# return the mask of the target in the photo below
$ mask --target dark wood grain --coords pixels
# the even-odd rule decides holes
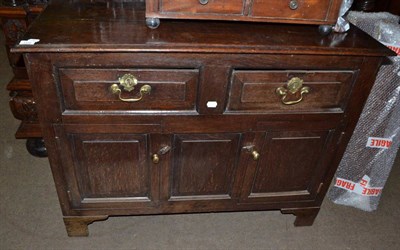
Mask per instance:
[[[228,134],[214,135],[210,134],[186,135],[175,135],[173,146],[174,144],[173,155],[174,159],[173,166],[171,170],[172,175],[171,178],[172,187],[170,200],[177,200],[180,196],[184,196],[183,199],[195,199],[203,196],[203,199],[210,198],[215,195],[224,195],[229,197],[232,187],[237,153],[239,149],[239,144],[240,134]]]
[[[92,133],[85,133],[84,126],[66,126],[62,127],[57,127],[57,138],[60,138],[61,143],[57,150],[64,151],[64,159],[63,170],[67,176],[68,185],[70,189],[68,192],[68,198],[75,208],[95,207],[100,208],[107,204],[120,202],[137,204],[135,206],[150,206],[153,199],[158,197],[158,188],[153,185],[158,170],[151,167],[148,158],[148,136],[144,134],[122,133],[118,132],[118,128],[111,127],[109,128],[102,126],[101,132],[96,132],[90,127],[86,127]]]
[[[78,172],[80,187],[83,198],[124,197],[131,197],[135,196],[142,197],[148,197],[149,191],[148,181],[149,179],[149,172],[144,160],[147,156],[146,147],[146,136],[142,135],[137,136],[119,135],[109,135],[105,134],[99,135],[85,135],[81,134],[73,136],[76,159],[76,167],[75,171]]]
[[[323,158],[330,157],[324,154],[326,144],[329,140],[330,131],[308,131],[304,132],[290,131],[279,132],[267,133],[265,137],[265,141],[260,145],[260,151],[261,157],[257,166],[247,169],[245,180],[243,187],[243,199],[249,202],[275,201],[292,199],[296,200],[307,199],[312,199],[315,197],[319,183],[315,181],[320,179],[322,174],[327,166],[323,166]]]

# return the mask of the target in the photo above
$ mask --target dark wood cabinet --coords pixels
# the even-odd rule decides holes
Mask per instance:
[[[292,1],[266,1],[262,0],[242,1],[212,1],[200,0],[188,1],[172,0],[160,1],[150,0],[146,1],[147,7],[147,16],[151,18],[172,18],[240,20],[270,22],[313,22],[317,20],[320,25],[325,22],[330,24],[334,24],[340,1],[297,1],[297,10],[292,10],[289,5]],[[10,48],[18,43],[25,33],[30,25],[45,8],[48,0],[30,0],[26,1],[12,0],[3,0],[0,9],[1,27],[6,39],[6,48],[10,64],[13,70],[14,77],[8,84],[6,88],[10,93],[10,108],[15,118],[22,121],[15,135],[19,139],[28,139],[27,147],[31,154],[38,156],[46,156],[46,149],[41,139],[42,134],[38,120],[38,113],[32,91],[31,83],[28,77],[21,53],[9,53]],[[388,11],[395,14],[399,14],[399,2],[392,0],[375,1],[371,0],[354,1],[353,8],[366,11]],[[182,90],[182,85],[171,86],[169,91],[173,91],[179,86]],[[164,75],[160,71],[160,76]],[[106,108],[106,104],[101,108]],[[168,97],[173,98],[170,94]]]
[[[71,3],[54,1],[26,34],[26,38],[39,38],[39,44],[17,46],[12,50],[24,54],[38,107],[40,124],[49,153],[49,158],[67,230],[70,236],[88,235],[87,225],[110,216],[147,214],[265,210],[277,209],[297,216],[295,224],[299,226],[312,225],[358,119],[384,56],[392,53],[354,26],[347,34],[332,34],[327,37],[320,36],[313,26],[215,22],[191,21],[184,22],[172,21],[155,30],[146,28],[144,5],[139,3],[111,4],[87,2]],[[54,19],[55,9],[62,18]]]

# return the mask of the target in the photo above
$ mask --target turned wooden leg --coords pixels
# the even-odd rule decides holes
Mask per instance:
[[[66,216],[63,218],[66,229],[69,237],[78,236],[88,236],[89,234],[88,225],[96,221],[100,221],[105,220],[109,217],[107,216],[88,216],[72,217]]]
[[[287,209],[281,209],[281,213],[286,214],[292,214],[296,216],[296,219],[294,223],[295,226],[309,226],[313,225],[315,219],[320,209],[319,207],[316,207],[312,208],[307,208]]]

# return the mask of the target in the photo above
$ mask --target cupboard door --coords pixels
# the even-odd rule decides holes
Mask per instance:
[[[236,169],[237,161],[240,150],[240,144],[241,134],[176,134],[173,139],[172,162],[169,167],[168,174],[168,186],[165,187],[165,199],[172,201],[181,201],[219,199],[225,200],[231,199],[234,177]]]
[[[64,150],[64,164],[63,166],[68,184],[69,194],[73,208],[109,208],[118,203],[133,203],[137,205],[149,205],[157,198],[158,192],[158,186],[153,184],[158,175],[158,171],[154,167],[149,161],[148,145],[149,135],[145,134],[134,134],[108,131],[99,133],[86,133],[79,130],[79,128],[72,131],[64,128],[64,133],[59,134],[60,150]]]
[[[245,179],[241,197],[242,201],[247,202],[263,202],[313,200],[317,193],[324,174],[328,168],[329,148],[332,137],[333,131],[281,131],[266,133],[263,145],[260,154],[260,158],[257,164],[249,165],[246,171]]]

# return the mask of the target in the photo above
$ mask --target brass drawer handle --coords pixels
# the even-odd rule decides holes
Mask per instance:
[[[259,151],[258,153],[256,150],[255,150],[253,145],[249,145],[251,146],[244,146],[243,149],[247,150],[250,154],[251,152],[251,155],[254,161],[257,161],[260,157]]]
[[[289,3],[289,8],[292,10],[296,10],[298,8],[298,4],[297,0],[291,0]]]
[[[146,94],[150,94],[151,90],[151,86],[149,85],[144,85],[140,88],[139,97],[135,98],[122,98],[121,95],[122,92],[121,87],[123,87],[123,90],[130,92],[134,89],[138,82],[136,77],[135,77],[131,74],[126,74],[118,79],[120,84],[112,84],[109,89],[112,94],[118,94],[118,96],[121,101],[128,102],[136,102],[142,100],[143,96]]]
[[[151,156],[151,159],[154,164],[158,164],[160,160],[160,156],[158,155],[163,155],[167,153],[171,150],[171,147],[169,146],[165,146],[163,147],[156,153]]]
[[[303,80],[297,77],[293,77],[295,78],[290,79],[286,87],[280,87],[276,89],[276,93],[277,95],[282,96],[281,100],[283,104],[287,105],[291,105],[296,104],[302,101],[303,100],[303,96],[304,94],[308,94],[310,92],[310,88],[306,86],[303,87]],[[300,91],[300,98],[296,100],[292,101],[286,101],[286,99],[289,93],[292,95],[298,93],[296,92]]]

